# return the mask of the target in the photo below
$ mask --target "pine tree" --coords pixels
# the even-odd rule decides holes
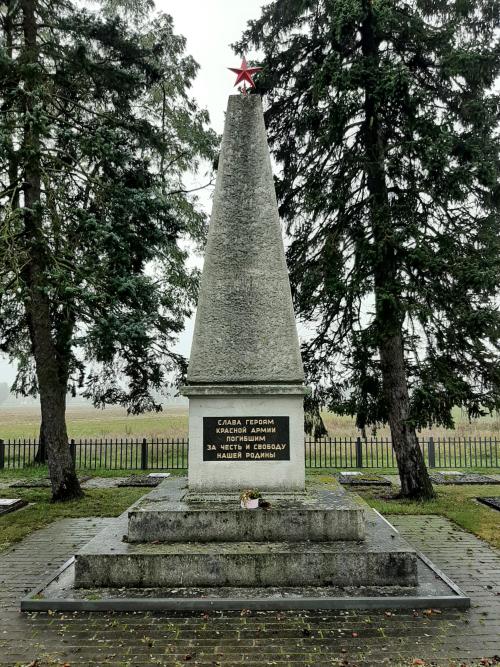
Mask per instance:
[[[334,411],[356,416],[359,429],[389,423],[405,497],[428,498],[433,493],[417,438],[417,429],[435,424],[453,427],[452,408],[459,405],[472,417],[500,408],[499,313],[495,303],[500,279],[499,95],[494,91],[500,64],[499,28],[500,3],[495,0],[277,0],[263,8],[262,17],[250,24],[237,48],[240,52],[254,46],[264,53],[258,87],[268,100],[266,116],[272,150],[283,171],[276,185],[281,211],[292,238],[288,256],[297,310],[316,330],[304,347],[306,369],[322,403]]]
[[[152,393],[163,388],[172,372],[183,372],[183,359],[172,352],[172,345],[193,305],[198,275],[186,268],[186,241],[202,241],[205,221],[183,184],[185,172],[198,169],[205,159],[212,160],[216,137],[208,128],[208,116],[190,99],[188,90],[198,65],[184,53],[185,40],[174,33],[171,17],[151,12],[151,2],[108,1],[96,10],[68,0],[8,0],[0,17],[0,261],[0,349],[18,361],[19,373],[14,387],[23,394],[40,394],[43,429],[54,500],[64,500],[81,494],[68,446],[65,416],[66,392],[80,390],[100,407],[115,402],[134,412],[161,408]]]

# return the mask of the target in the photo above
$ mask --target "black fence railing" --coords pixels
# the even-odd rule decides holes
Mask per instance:
[[[180,438],[174,439],[93,439],[71,440],[68,444],[77,468],[92,470],[102,469],[111,470],[137,470],[155,469],[162,470],[183,469],[187,468],[188,452],[188,440]],[[0,468],[22,468],[41,463],[39,444],[36,440],[22,439],[4,441],[0,439]]]
[[[357,438],[328,438],[319,440],[310,439],[305,441],[306,468],[397,468],[396,459],[390,439],[378,438],[365,439]],[[445,469],[458,468],[498,468],[500,464],[500,439],[493,437],[435,437],[431,437],[418,440],[428,467]]]
[[[70,440],[69,447],[77,468],[89,470],[131,470],[150,469],[165,470],[186,469],[188,462],[188,440],[183,438],[171,439],[129,439],[98,439]],[[366,439],[343,437],[305,440],[305,468],[396,468],[396,460],[390,439],[378,438]],[[419,441],[427,465],[431,468],[498,468],[500,464],[500,437],[429,437]],[[22,468],[40,463],[39,443],[34,439],[0,440],[0,469]]]

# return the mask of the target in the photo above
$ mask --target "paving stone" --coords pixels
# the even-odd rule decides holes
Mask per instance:
[[[439,614],[407,611],[259,612],[194,614],[187,616],[169,614],[19,613],[19,598],[43,578],[49,575],[79,548],[110,522],[106,519],[65,519],[33,534],[8,551],[0,554],[0,665],[27,665],[38,657],[40,667],[69,664],[81,667],[164,665],[172,666],[189,664],[198,666],[259,665],[273,664],[291,667],[342,665],[407,667],[418,657],[432,662],[437,667],[449,667],[451,659],[477,667],[481,658],[500,655],[500,552],[441,517],[428,516],[387,517],[413,545],[424,552],[460,586],[471,593],[473,606],[470,611],[444,610]]]
[[[355,471],[341,471],[337,474],[337,478],[341,484],[354,487],[373,486],[391,486],[391,482],[385,476],[375,473]]]

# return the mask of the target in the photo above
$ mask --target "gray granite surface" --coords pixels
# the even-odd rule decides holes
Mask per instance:
[[[187,379],[189,384],[219,383],[302,383],[304,378],[277,205],[261,100],[259,95],[234,95],[229,99],[204,265]]]

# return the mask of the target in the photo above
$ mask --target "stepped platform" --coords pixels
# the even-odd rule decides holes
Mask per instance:
[[[420,552],[417,560],[418,584],[414,586],[295,587],[239,588],[235,587],[199,588],[178,586],[143,588],[123,587],[75,588],[75,557],[71,559],[21,600],[21,611],[103,612],[118,611],[130,612],[165,611],[182,613],[203,612],[211,610],[227,611],[256,610],[410,609],[449,608],[466,609],[470,607],[470,599]]]
[[[132,543],[123,540],[127,530],[127,516],[123,517],[92,540],[75,557],[75,587],[110,586],[152,587],[159,586],[233,587],[300,586],[382,586],[387,585],[414,586],[417,582],[417,560],[415,550],[396,533],[374,511],[368,511],[366,521],[366,540],[353,541],[312,542],[308,541],[236,542]],[[245,510],[249,514],[256,514],[262,510]]]
[[[127,533],[131,518],[141,511],[150,512],[156,503],[171,503],[185,492],[186,479],[178,478],[166,481],[115,520],[60,569],[22,600],[21,610],[100,611],[142,611],[165,610],[187,612],[200,610],[283,609],[355,609],[452,607],[467,608],[471,601],[423,555],[415,551],[383,517],[356,498],[351,499],[363,510],[364,540],[300,540],[185,542],[172,541],[130,542]],[[321,492],[332,492],[340,498],[343,494],[319,484],[297,501],[297,511],[301,512],[307,496],[313,496],[312,505],[318,508],[326,501]],[[255,518],[273,512],[258,509],[238,512],[238,516]],[[291,503],[292,499],[274,498],[272,507]],[[234,507],[235,498],[223,501]],[[191,506],[190,512],[202,511]],[[179,509],[177,520],[183,519]]]
[[[245,510],[241,509],[238,494],[214,494],[203,496],[188,495],[185,478],[170,479],[147,496],[128,512],[128,542],[205,542],[216,543],[235,542],[320,542],[362,540],[365,536],[365,513],[368,507],[359,497],[345,492],[342,488],[332,489],[313,487],[303,494],[281,495],[270,493],[264,495],[270,506],[268,510]]]

